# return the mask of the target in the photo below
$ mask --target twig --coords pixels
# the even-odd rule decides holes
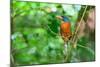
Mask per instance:
[[[61,35],[56,33],[52,31],[48,25],[46,25],[46,29],[47,27],[49,31],[53,34],[57,36],[61,36]]]
[[[82,16],[80,21],[78,25],[74,34],[75,35],[76,35],[79,29],[83,19],[87,9],[87,6],[86,6]],[[75,39],[75,37],[73,37],[73,42]]]
[[[75,42],[75,37],[78,37],[76,35],[81,25],[82,21],[84,17],[88,6],[86,6],[84,10],[83,14],[79,23],[74,34],[72,35],[74,35],[72,41],[73,45]]]
[[[16,67],[14,59],[11,53],[10,60],[11,58],[10,63],[10,67]]]
[[[92,51],[93,50],[85,46],[81,45],[78,44],[77,46],[85,49],[90,52],[91,52],[92,55],[94,55],[96,54]]]
[[[79,23],[79,24],[76,29],[73,37],[70,41],[70,44],[72,44],[72,45],[68,45],[70,46],[69,49],[70,48],[68,52],[67,50],[67,54],[65,59],[67,63],[68,62],[71,62],[69,60],[71,59],[69,57],[73,56],[72,55],[73,46],[72,48],[73,45],[74,44],[78,43],[77,42],[77,40],[75,40],[77,36],[78,35],[76,35],[79,29],[83,19],[87,9],[87,5],[84,10],[83,14]],[[67,49],[68,49],[69,48],[67,48]]]

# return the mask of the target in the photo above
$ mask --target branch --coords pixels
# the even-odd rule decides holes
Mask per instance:
[[[87,5],[85,8],[82,16],[78,26],[77,27],[74,34],[73,34],[71,39],[69,43],[70,43],[68,48],[67,49],[67,54],[65,58],[66,63],[67,62],[70,62],[72,54],[73,48],[73,46],[76,46],[77,42],[77,38],[76,40],[77,36],[78,35],[76,35],[79,29],[83,19],[87,9]],[[81,45],[81,47],[82,47],[82,46]]]
[[[74,33],[72,38],[71,41],[73,44],[76,43],[77,40],[75,40],[77,37],[76,33],[77,34],[80,27],[83,19],[84,17],[88,6],[86,6],[84,10],[83,14],[79,23],[75,31],[75,33]]]

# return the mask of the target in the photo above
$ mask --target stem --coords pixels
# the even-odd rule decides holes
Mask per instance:
[[[46,29],[47,27],[49,31],[53,34],[57,36],[62,36],[52,31],[48,25],[46,25]]]
[[[77,35],[76,35],[79,29],[83,19],[87,9],[87,6],[86,6],[82,16],[78,26],[77,27],[73,37],[71,38],[70,42],[71,43],[67,45],[69,45],[67,48],[67,55],[65,57],[65,61],[69,63],[71,59],[73,48],[73,44],[75,46],[76,43],[77,45]]]
[[[10,60],[11,58],[10,63],[10,67],[16,67],[14,59],[11,53]]]
[[[86,12],[88,6],[86,6],[82,16],[78,26],[77,27],[75,32],[74,35],[76,35],[79,29],[81,24]],[[76,36],[74,36],[72,40],[74,41]]]
[[[93,55],[95,55],[94,51],[91,51],[93,50],[89,48],[78,44],[77,46],[85,49],[91,53]]]

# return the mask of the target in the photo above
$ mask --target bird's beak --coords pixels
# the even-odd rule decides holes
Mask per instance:
[[[55,17],[61,20],[64,19],[60,16],[57,16]]]

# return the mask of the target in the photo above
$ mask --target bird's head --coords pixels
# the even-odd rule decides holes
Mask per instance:
[[[69,18],[65,16],[57,16],[55,17],[65,22],[70,22]]]

